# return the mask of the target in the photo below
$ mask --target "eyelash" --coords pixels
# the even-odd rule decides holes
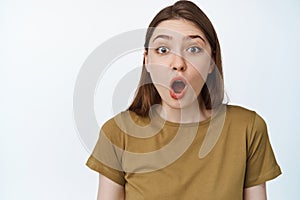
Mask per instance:
[[[164,54],[170,51],[169,50],[168,48],[164,46],[161,46],[157,48],[156,51],[158,54]],[[162,50],[164,48],[168,51],[164,53],[159,51],[161,50],[161,48]]]
[[[196,46],[191,46],[193,47],[188,48],[188,50],[193,48],[196,49],[196,52],[191,52],[189,53],[194,53],[192,54],[197,53],[198,53],[202,51],[202,49],[201,48]]]
[[[202,48],[195,46],[191,46],[193,47],[189,47],[187,50],[187,52],[192,53],[190,54],[194,54],[202,52]],[[170,51],[169,48],[168,48],[164,46],[161,46],[155,49],[155,51],[159,54],[165,54],[169,52]],[[194,52],[188,51],[192,49],[196,49],[196,52]],[[164,49],[167,51],[165,52],[161,52],[162,49]]]

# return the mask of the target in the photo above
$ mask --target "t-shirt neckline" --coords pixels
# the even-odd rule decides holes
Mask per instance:
[[[219,112],[223,109],[219,109],[217,108],[212,115],[208,118],[202,121],[198,122],[190,122],[184,123],[174,122],[166,120],[162,117],[161,116],[156,109],[151,109],[149,113],[151,120],[156,120],[158,123],[163,124],[166,126],[181,127],[189,127],[204,126],[209,125],[212,120],[213,119],[217,117],[220,113]]]

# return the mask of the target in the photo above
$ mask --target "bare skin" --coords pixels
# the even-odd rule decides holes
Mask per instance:
[[[199,104],[197,98],[209,73],[211,73],[213,69],[210,58],[211,53],[211,49],[202,31],[190,22],[182,20],[165,20],[157,27],[170,30],[166,32],[161,30],[155,32],[150,42],[149,52],[145,53],[145,62],[147,69],[155,83],[154,83],[162,99],[161,116],[167,120],[180,123],[198,122],[206,119],[211,116],[211,112],[203,107],[199,108]],[[101,175],[99,175],[99,181],[98,200],[125,200],[125,195],[124,187]],[[170,97],[170,83],[169,76],[177,77],[179,76],[185,79],[189,85],[184,95],[180,100]],[[244,189],[244,200],[267,200],[265,183],[264,183],[259,185]],[[153,40],[156,36],[158,38]]]
[[[256,186],[255,186],[244,189],[244,200],[267,200],[266,188],[266,184],[264,183]]]
[[[124,191],[124,187],[116,183],[104,176],[100,174],[99,175],[99,183],[97,200],[124,200],[125,198]]]
[[[161,112],[162,117],[169,121],[181,123],[197,122],[202,121],[210,117],[210,111],[205,109],[200,109],[199,104],[197,99],[204,84],[208,74],[212,72],[213,68],[211,57],[211,48],[203,33],[193,23],[182,20],[168,20],[160,23],[154,32],[149,43],[149,49],[147,53],[145,53],[145,62],[147,71],[149,72],[157,90],[162,99],[162,108],[163,112]],[[180,77],[185,80],[187,84],[185,94],[179,99],[175,99],[170,96],[170,85],[172,78]]]
[[[125,200],[124,187],[101,175],[99,175],[99,182],[98,195],[97,200]],[[267,200],[266,191],[266,187],[265,183],[259,185],[244,189],[244,200]]]

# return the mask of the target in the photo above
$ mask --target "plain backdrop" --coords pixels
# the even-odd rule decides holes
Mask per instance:
[[[77,132],[73,117],[73,95],[75,82],[82,65],[89,55],[103,42],[120,33],[140,28],[146,28],[158,10],[176,1],[115,1],[87,0],[83,1],[59,0],[30,0],[26,1],[16,0],[0,0],[0,150],[0,200],[26,199],[30,200],[77,199],[96,199],[98,180],[98,174],[86,167],[85,163],[90,153],[89,149],[85,148],[80,136]],[[230,98],[230,102],[257,111],[266,121],[272,146],[283,173],[280,177],[268,183],[267,191],[270,200],[297,199],[298,195],[300,173],[299,140],[300,99],[298,79],[300,68],[298,62],[299,58],[300,32],[300,2],[296,0],[253,0],[249,1],[233,0],[224,1],[216,0],[193,1],[208,15],[215,27],[221,44],[226,91]],[[108,71],[103,78],[103,82],[95,94],[95,111],[99,125],[117,112],[101,102],[101,98],[105,97],[103,101],[111,102],[110,95],[111,88],[104,85],[115,84],[122,77],[122,73],[116,76],[114,70]],[[135,52],[115,62],[110,69],[120,67],[120,63],[129,63],[136,67],[141,64],[141,53]],[[127,68],[122,64],[123,75]]]

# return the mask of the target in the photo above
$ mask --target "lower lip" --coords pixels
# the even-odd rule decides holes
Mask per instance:
[[[186,87],[180,92],[182,93],[175,93],[171,88],[170,92],[170,96],[174,99],[179,99],[183,98],[184,95],[186,91]]]

